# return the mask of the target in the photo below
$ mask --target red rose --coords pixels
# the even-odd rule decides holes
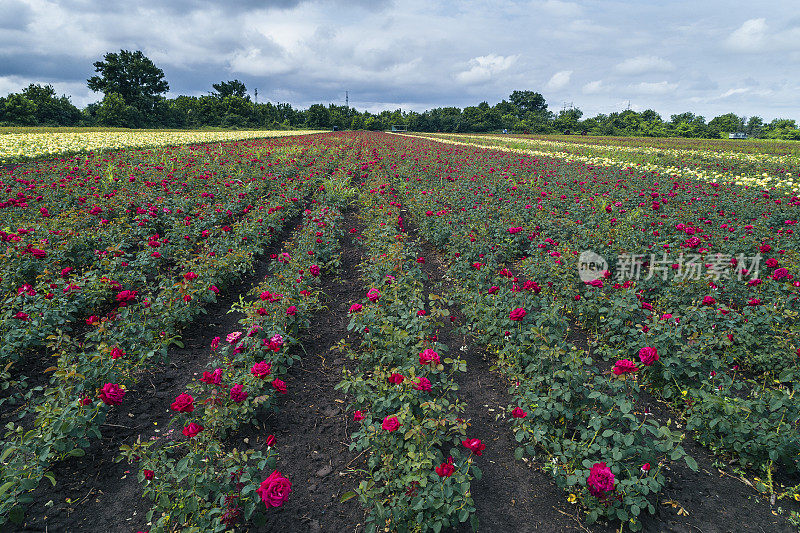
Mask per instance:
[[[275,443],[275,439],[274,435],[270,434],[266,439],[266,446],[269,447],[273,446]]]
[[[380,298],[381,294],[379,290],[375,288],[371,288],[367,293],[367,298],[372,302],[377,302]]]
[[[391,417],[387,416],[383,421],[382,425],[382,429],[387,431],[392,432],[396,431],[400,426],[399,422],[397,418],[393,416]]]
[[[218,368],[212,372],[204,371],[203,375],[199,380],[204,383],[218,385],[221,383],[222,369]]]
[[[290,481],[282,476],[280,472],[275,470],[268,478],[262,482],[256,491],[267,508],[276,507],[281,507],[288,498],[292,490]]]
[[[296,314],[297,310],[296,306],[289,306],[286,311],[286,314],[290,316],[294,316]]]
[[[14,318],[24,321],[25,321],[29,320],[29,316],[27,313],[23,312],[19,312],[14,315]]]
[[[442,478],[449,477],[454,473],[455,469],[453,463],[453,458],[449,457],[447,462],[444,462],[439,466],[435,468],[435,472]]]
[[[587,484],[592,495],[599,498],[605,497],[607,493],[614,491],[615,476],[607,466],[605,462],[594,463],[587,479]]]
[[[354,412],[353,420],[356,421],[360,421],[364,420],[365,417],[362,411],[358,410]]]
[[[612,372],[616,375],[620,375],[636,372],[638,369],[633,361],[625,359],[621,359],[616,362]]]
[[[512,321],[520,321],[525,317],[527,313],[526,312],[523,308],[516,308],[510,312],[509,317]]]
[[[309,267],[309,270],[312,275],[313,276],[317,277],[320,273],[320,269],[318,265],[314,264]]]
[[[481,456],[482,452],[485,448],[485,444],[482,443],[480,439],[468,439],[463,441],[462,440],[462,444],[473,453],[476,455]]]
[[[193,438],[194,437],[204,430],[204,427],[196,423],[192,422],[182,430],[183,435],[189,438]]]
[[[118,384],[106,383],[101,389],[99,395],[101,400],[107,405],[117,405],[122,403],[122,400],[126,393]]]
[[[414,389],[421,391],[430,391],[431,389],[431,384],[430,380],[424,377],[420,377],[418,378],[418,382],[414,387]]]
[[[143,472],[146,480],[152,480],[154,477],[154,471],[145,469]]]
[[[354,303],[349,309],[349,313],[357,312],[361,311],[363,306],[362,305],[358,303]]]
[[[247,398],[248,394],[243,388],[242,384],[236,384],[230,389],[229,393],[230,399],[239,404]]]
[[[436,365],[440,364],[440,358],[437,352],[429,348],[420,352],[419,356],[419,360],[420,364],[425,365],[431,364]]]
[[[186,280],[193,280],[197,278],[199,276],[195,273],[193,272],[189,272],[183,275]]]
[[[404,378],[404,376],[400,374],[396,373],[392,373],[388,379],[389,382],[393,384],[399,384],[403,382]]]
[[[115,346],[111,351],[111,355],[112,359],[116,359],[123,356],[125,354],[124,353],[120,348]]]
[[[271,364],[265,361],[261,361],[254,364],[251,369],[251,374],[259,378],[263,379],[270,374],[271,370]]]
[[[194,399],[191,395],[184,393],[176,397],[176,398],[170,407],[173,411],[181,412],[190,413],[194,411],[194,407],[193,403]]]
[[[706,305],[710,306],[715,304],[716,300],[711,296],[705,296],[702,301],[702,305]]]
[[[285,383],[281,380],[279,379],[274,379],[272,382],[272,386],[278,393],[285,394],[287,393],[287,387]]]
[[[645,347],[639,350],[639,357],[642,363],[646,366],[651,366],[654,362],[659,360],[659,356],[657,352],[656,348],[650,347]]]
[[[512,412],[512,417],[515,418],[525,418],[527,415],[527,413],[519,407],[515,407],[513,411]]]

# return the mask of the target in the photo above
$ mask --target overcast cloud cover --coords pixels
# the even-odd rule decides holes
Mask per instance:
[[[711,118],[724,113],[800,119],[800,3],[796,0],[757,1],[551,0],[503,0],[431,2],[422,0],[229,0],[225,2],[171,0],[0,0],[0,95],[17,92],[29,83],[51,83],[80,107],[103,97],[88,90],[84,81],[94,73],[92,63],[108,51],[141,50],[164,70],[172,95],[209,93],[212,83],[237,78],[245,82],[251,94],[257,86],[260,101],[287,102],[302,108],[314,103],[344,103],[345,90],[350,90],[350,105],[372,111],[387,109],[422,110],[446,105],[468,106],[484,100],[494,105],[516,89],[541,91],[553,112],[570,101],[588,116],[622,110],[629,104],[633,110],[655,109],[667,120],[670,114],[689,111]]]

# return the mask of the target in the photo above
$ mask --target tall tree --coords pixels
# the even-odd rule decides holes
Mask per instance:
[[[95,71],[101,74],[93,76],[87,80],[88,88],[95,92],[102,92],[106,95],[113,93],[119,94],[127,105],[134,107],[143,112],[152,111],[163,94],[169,90],[169,86],[164,77],[164,72],[140,51],[131,52],[126,50],[122,50],[118,53],[110,52],[105,54],[103,60],[94,63]]]
[[[222,81],[218,83],[211,84],[215,91],[214,95],[220,98],[224,98],[228,96],[236,96],[248,100],[249,98],[245,84],[237,79],[230,81]]]
[[[542,112],[547,111],[547,105],[543,96],[539,93],[531,91],[520,91],[516,90],[511,93],[509,98],[512,104],[518,107],[523,113],[532,112]]]

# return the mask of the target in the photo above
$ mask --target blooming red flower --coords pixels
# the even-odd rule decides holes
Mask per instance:
[[[398,384],[402,383],[405,379],[403,375],[397,373],[393,373],[389,376],[388,381],[393,384]]]
[[[106,383],[101,389],[99,395],[101,400],[107,405],[116,405],[121,404],[126,392],[125,390],[121,388],[118,384]]]
[[[367,298],[372,302],[376,302],[380,299],[381,294],[379,290],[375,288],[371,288],[367,293]]]
[[[186,393],[181,393],[173,402],[170,407],[174,411],[179,412],[190,413],[194,411],[194,403],[193,405],[194,398],[190,395]]]
[[[476,455],[481,456],[483,451],[486,446],[482,443],[480,439],[474,438],[476,439],[467,439],[462,441],[462,444],[473,453]]]
[[[705,305],[710,306],[715,304],[716,300],[711,296],[705,296],[702,301],[702,305]]]
[[[528,415],[527,414],[524,410],[517,406],[513,409],[512,413],[512,417],[515,418],[524,418]]]
[[[261,361],[254,364],[251,369],[251,374],[259,378],[263,379],[271,373],[271,364],[265,361]]]
[[[363,307],[362,305],[358,303],[354,303],[349,309],[349,313],[352,313],[361,311]]]
[[[123,356],[125,354],[120,348],[115,346],[111,351],[111,355],[112,359],[116,359]]]
[[[389,432],[393,432],[397,430],[400,426],[399,422],[397,417],[392,416],[388,416],[384,418],[382,425],[382,429],[383,429]]]
[[[204,430],[204,427],[199,424],[192,422],[188,426],[184,427],[182,431],[183,435],[190,438],[194,437]]]
[[[199,276],[195,273],[191,271],[183,275],[186,280],[193,280],[197,278]]]
[[[229,394],[230,397],[234,402],[239,403],[243,402],[248,396],[248,392],[244,391],[242,384],[236,384],[230,389]]]
[[[512,321],[520,321],[526,316],[527,312],[522,308],[516,308],[510,312],[509,317]]]
[[[587,485],[591,494],[596,497],[603,498],[609,493],[614,491],[615,476],[607,466],[605,462],[598,462],[593,465],[587,480]]]
[[[616,375],[620,375],[636,372],[638,369],[633,361],[625,359],[621,359],[616,362],[612,372]]]
[[[280,472],[276,470],[266,479],[261,483],[256,492],[264,503],[268,509],[272,507],[281,507],[288,498],[292,490],[292,485],[289,480],[282,476]]]
[[[436,365],[440,364],[440,358],[437,352],[432,349],[428,348],[419,353],[419,360],[420,364],[425,365],[431,364]]]
[[[651,366],[654,362],[659,360],[659,356],[657,352],[656,348],[650,347],[645,347],[640,349],[639,353],[639,357],[642,363],[646,366]]]
[[[362,411],[358,410],[357,409],[354,413],[353,420],[356,421],[360,421],[364,420],[365,417]]]
[[[431,384],[430,380],[424,377],[419,377],[417,383],[414,387],[414,389],[422,391],[430,391],[431,389]]]
[[[294,305],[287,307],[286,313],[287,315],[292,316],[296,315],[297,310],[296,306],[292,306]]]
[[[272,386],[278,393],[285,394],[287,393],[287,387],[285,383],[281,380],[279,379],[274,379],[271,384]]]
[[[318,265],[314,264],[309,267],[309,270],[312,275],[313,276],[317,277],[320,273],[320,269]]]
[[[152,480],[154,477],[154,471],[146,469],[143,471],[144,477],[147,480]]]
[[[447,458],[448,460],[435,468],[435,472],[442,478],[450,477],[454,473],[455,469],[452,456]]]
[[[222,368],[217,368],[212,372],[204,371],[202,376],[200,379],[201,382],[209,384],[218,385],[221,383],[222,372]]]

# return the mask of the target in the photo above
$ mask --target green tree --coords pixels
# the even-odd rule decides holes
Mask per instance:
[[[128,106],[121,95],[117,93],[110,93],[105,96],[97,110],[97,120],[102,125],[120,127],[132,127],[131,121],[132,106]]]
[[[532,112],[547,112],[547,105],[543,96],[539,93],[527,90],[525,91],[514,90],[511,94],[509,98],[512,104],[519,108],[523,113]]]
[[[27,99],[34,103],[36,107],[35,116],[36,124],[50,126],[72,126],[79,122],[81,115],[79,110],[71,103],[66,95],[57,98],[53,85],[45,85],[31,84],[20,93]]]
[[[103,60],[94,63],[95,71],[101,74],[93,76],[87,80],[88,88],[95,92],[103,92],[106,96],[112,93],[120,95],[126,105],[134,107],[144,114],[151,112],[162,97],[170,88],[164,77],[164,72],[140,51],[131,52],[123,49],[119,53],[110,52],[105,54]]]
[[[5,100],[5,104],[0,115],[0,122],[7,123],[13,125],[36,125],[36,105],[31,101],[20,94],[9,94]]]
[[[326,128],[330,127],[330,119],[331,119],[329,110],[323,104],[314,104],[308,109],[306,123],[310,128]]]
[[[250,99],[249,95],[247,95],[247,90],[245,84],[237,79],[230,81],[223,81],[219,83],[211,84],[215,91],[214,96],[220,98],[224,98],[230,96],[235,96],[249,101]]]
[[[760,137],[762,133],[764,126],[764,122],[762,118],[758,116],[751,116],[748,120],[746,125],[745,130],[748,136],[755,137]]]
[[[716,136],[726,136],[730,133],[744,131],[744,117],[740,117],[733,113],[729,113],[716,117],[708,122],[709,131]]]

